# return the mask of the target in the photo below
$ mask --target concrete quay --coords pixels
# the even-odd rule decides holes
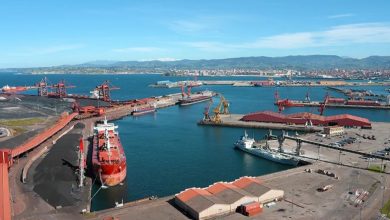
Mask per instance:
[[[373,106],[359,105],[353,105],[337,104],[327,103],[326,106],[328,108],[352,108],[365,109],[369,109],[386,110],[390,110],[390,105]],[[316,101],[311,101],[313,102],[299,102],[299,104],[300,104],[307,107],[317,107],[321,106],[320,102]],[[298,106],[292,106],[295,107],[300,107]]]
[[[250,122],[243,121],[239,120],[245,115],[239,114],[230,114],[228,115],[220,115],[221,119],[221,123],[217,123],[210,121],[203,121],[203,120],[198,122],[199,125],[212,126],[228,127],[251,128],[265,129],[280,130],[296,131],[309,132],[315,132],[324,130],[320,127],[316,126],[307,127],[298,125],[289,125],[277,123]]]
[[[368,164],[380,164],[382,161],[368,161],[355,154],[344,153],[340,154],[337,150],[321,148],[310,144],[303,144],[302,148],[303,152],[302,157],[312,164],[258,177],[269,187],[284,190],[286,198],[270,207],[264,207],[263,212],[256,216],[251,217],[251,219],[350,219],[377,219],[380,215],[379,210],[390,195],[389,171],[387,169],[383,174],[367,170]],[[126,204],[122,207],[91,213],[88,219],[103,219],[107,218],[128,219],[190,219],[187,215],[176,208],[172,201],[172,196],[136,204]],[[314,134],[305,134],[300,137],[322,143],[330,143],[348,137],[358,137],[358,142],[343,147],[363,152],[373,152],[384,148],[384,143],[390,140],[390,136],[387,132],[390,128],[390,123],[374,123],[372,130],[348,129],[343,136],[328,138],[320,137]],[[237,213],[218,217],[218,219],[247,219],[249,218]],[[283,147],[288,152],[294,152],[296,145],[294,141],[286,140]],[[361,205],[357,199],[355,193],[360,191],[367,191],[368,195]],[[360,138],[363,134],[368,135],[376,134],[376,140],[371,140]],[[333,185],[328,191],[321,192],[317,189],[328,185]],[[276,149],[278,145],[277,141],[270,141],[270,147]],[[335,174],[334,176],[326,175],[323,171]]]
[[[334,86],[389,86],[390,84],[390,83],[384,82],[369,82],[371,83],[362,82],[356,83],[358,82],[349,82],[345,81],[344,84],[336,83],[336,80],[335,83],[317,84],[314,80],[310,81],[304,80],[306,81],[301,81],[297,80],[293,83],[288,82],[290,81],[278,81],[281,82],[279,85],[275,85],[273,86],[290,87],[311,86],[325,87]],[[240,86],[253,86],[255,85],[251,82],[256,82],[256,80],[203,80],[201,81],[203,85],[230,85],[235,86],[233,85]],[[322,81],[319,79],[315,81]]]

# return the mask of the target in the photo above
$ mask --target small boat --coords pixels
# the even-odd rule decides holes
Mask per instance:
[[[123,198],[121,203],[117,202],[115,202],[115,207],[118,208],[123,207],[124,203],[123,202]]]
[[[152,113],[156,112],[156,108],[152,106],[148,106],[148,107],[135,108],[131,113],[131,115],[136,116],[144,115],[145,114]]]
[[[246,130],[244,136],[241,136],[241,139],[234,143],[234,146],[238,149],[256,156],[275,162],[288,165],[297,166],[299,162],[299,160],[292,156],[280,153],[281,152],[274,151],[269,148],[267,144],[264,145],[266,146],[258,147],[254,146],[255,141],[253,138],[249,138],[246,132]]]

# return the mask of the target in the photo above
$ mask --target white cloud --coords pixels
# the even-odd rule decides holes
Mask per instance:
[[[338,46],[342,46],[354,44],[375,43],[390,43],[390,23],[361,23],[359,24],[355,24],[335,26],[323,31],[306,32],[288,33],[263,37],[251,42],[247,42],[236,44],[230,44],[218,42],[209,42],[205,41],[199,42],[185,42],[184,45],[206,51],[222,51],[238,49],[251,49],[260,48],[283,49],[310,48],[317,47]]]
[[[208,25],[206,23],[199,21],[177,20],[179,21],[175,21],[170,24],[171,29],[178,32],[197,32],[202,31],[206,29],[208,29]]]
[[[179,59],[168,57],[161,57],[163,58],[148,59],[142,59],[138,61],[158,61],[165,62],[176,61]]]
[[[346,14],[341,14],[331,15],[327,17],[330,19],[334,19],[347,17],[351,17],[355,16],[354,14],[350,13],[344,13]]]
[[[112,51],[121,53],[134,52],[151,52],[160,51],[163,49],[156,47],[130,47],[126,48],[121,48],[113,49]]]
[[[158,58],[154,60],[165,62],[176,61],[179,59],[168,57],[164,57],[162,58]]]

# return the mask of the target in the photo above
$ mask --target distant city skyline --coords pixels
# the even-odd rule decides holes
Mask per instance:
[[[113,60],[117,61],[134,60],[138,61],[155,60],[168,61],[186,59],[215,59],[254,56],[276,56],[325,54],[361,58],[373,55],[388,56],[390,49],[390,16],[388,12],[390,2],[386,0],[363,1],[359,0],[344,0],[314,1],[310,0],[292,1],[273,0],[223,1],[181,1],[177,0],[163,1],[136,1],[126,2],[117,0],[111,1],[67,1],[59,2],[38,0],[18,2],[10,1],[2,3],[0,25],[2,32],[0,36],[0,68],[52,66],[70,64],[78,64],[98,60]]]

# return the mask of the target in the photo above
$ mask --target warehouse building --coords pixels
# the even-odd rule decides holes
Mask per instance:
[[[279,200],[284,197],[284,192],[281,190],[273,190],[263,185],[260,180],[254,177],[241,177],[241,178],[229,183],[223,182],[219,182],[202,189],[203,188],[189,188],[175,195],[175,202],[180,209],[195,219],[206,219],[230,213],[235,212],[238,207],[243,204],[247,204],[251,202],[259,202],[261,206],[265,203]]]
[[[284,192],[283,190],[279,190],[271,189],[265,186],[257,179],[255,178],[243,177],[239,179],[232,182],[232,184],[245,191],[256,197],[256,201],[262,204],[282,199],[284,196]]]
[[[279,123],[288,124],[305,125],[310,120],[313,125],[326,126],[332,126],[355,127],[370,128],[372,127],[371,123],[368,119],[352,115],[346,114],[330,116],[323,116],[305,112],[286,115],[279,113],[267,111],[252,113],[242,116],[241,120],[244,121],[264,122],[269,123]]]
[[[230,212],[230,205],[225,203],[221,200],[210,193],[204,189],[196,188],[191,188],[186,190],[175,196],[175,203],[185,212],[195,219],[205,219],[225,214]]]
[[[340,126],[327,126],[329,127],[324,127],[324,134],[328,136],[328,137],[340,135],[344,134],[344,127]]]
[[[235,212],[236,208],[242,204],[248,203],[251,202],[256,201],[256,197],[253,196],[247,192],[243,190],[232,184],[226,183],[218,182],[206,188],[206,190],[225,203],[230,205],[230,212]]]

